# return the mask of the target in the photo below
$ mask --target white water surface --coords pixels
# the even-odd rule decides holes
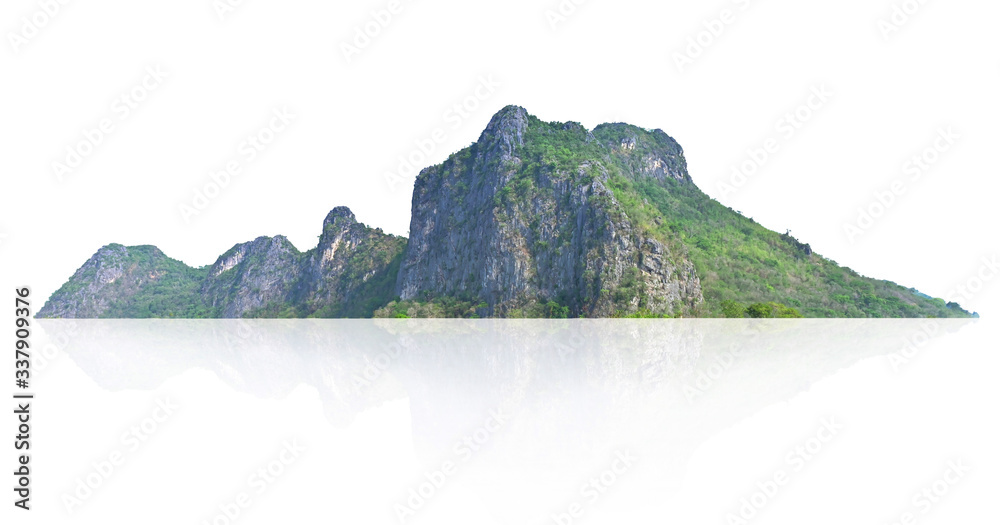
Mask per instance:
[[[32,436],[32,511],[4,510],[16,523],[259,524],[711,524],[744,523],[775,524],[891,524],[911,513],[916,524],[979,523],[993,514],[1000,483],[996,330],[980,321],[922,320],[702,320],[438,321],[418,320],[128,321],[40,320],[35,335]],[[916,495],[925,488],[947,492],[933,501]],[[968,472],[948,473],[950,463],[970,468]],[[103,476],[114,453],[119,464]]]

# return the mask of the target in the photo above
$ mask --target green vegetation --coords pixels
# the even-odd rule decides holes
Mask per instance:
[[[458,318],[473,319],[480,318],[479,312],[484,311],[488,306],[484,303],[476,304],[468,301],[464,301],[450,297],[445,297],[424,301],[401,301],[397,300],[390,302],[384,307],[374,311],[374,317],[379,318]]]
[[[628,314],[620,312],[616,313],[613,317],[615,318],[632,319],[643,319],[652,318],[657,319],[672,318],[676,317],[665,314],[661,314],[653,312],[646,308],[641,308],[634,313]]]
[[[505,317],[512,318],[540,319],[564,319],[569,318],[570,308],[551,300],[546,302],[540,301],[536,301],[525,307],[511,310],[507,313]]]
[[[204,318],[213,316],[215,312],[200,300],[199,289],[208,272],[208,267],[192,268],[179,261],[167,257],[154,246],[143,246],[127,248],[127,257],[119,256],[126,249],[119,245],[112,245],[108,247],[109,254],[103,262],[104,266],[118,266],[123,273],[115,282],[106,284],[103,294],[109,303],[108,309],[98,315],[102,318]],[[56,292],[54,296],[72,297],[83,291],[85,285],[97,279],[97,268],[88,265],[77,279],[72,279]]]
[[[755,318],[802,318],[803,316],[795,309],[782,304],[773,302],[763,303],[756,303],[746,306],[733,300],[727,300],[722,302],[722,308],[724,317],[731,318],[742,318],[746,317]]]
[[[450,297],[443,297],[420,301],[410,300],[404,301],[396,300],[391,302],[383,308],[374,311],[374,317],[379,318],[453,318],[476,319],[485,315],[488,311],[489,306],[485,302],[475,303]],[[525,307],[510,310],[502,317],[509,318],[542,319],[565,319],[569,317],[570,309],[566,306],[562,305],[555,301],[536,301]]]
[[[177,318],[181,319],[202,318],[211,318],[216,316],[215,311],[201,300],[199,293],[201,283],[208,272],[207,268],[191,268],[178,261],[170,259],[170,263],[156,271],[162,271],[156,279],[151,279],[133,296],[128,301],[111,303],[107,311],[100,316],[104,318]]]
[[[686,250],[700,277],[708,314],[712,316],[731,316],[735,303],[751,304],[762,303],[789,304],[808,317],[967,317],[967,312],[938,300],[928,300],[907,289],[890,282],[866,278],[813,253],[810,247],[787,234],[773,232],[712,199],[686,180],[639,177],[625,170],[611,169],[610,183],[617,200],[633,223],[674,250]],[[597,128],[594,133],[604,142],[613,142],[610,128]],[[640,134],[640,144],[652,142],[647,131],[645,141]],[[791,314],[780,308],[776,315]]]
[[[345,269],[334,283],[328,283],[336,289],[350,292],[351,301],[337,301],[310,312],[305,316],[323,318],[369,318],[374,316],[376,310],[383,307],[395,297],[396,278],[405,253],[406,239],[394,236],[380,235],[366,237],[356,248],[347,262]]]

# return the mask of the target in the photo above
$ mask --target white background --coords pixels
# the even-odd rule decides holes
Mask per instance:
[[[36,304],[49,296],[99,247],[108,243],[153,244],[190,265],[210,264],[231,245],[263,235],[285,234],[303,251],[315,244],[324,215],[336,205],[350,206],[361,221],[404,236],[408,230],[411,180],[391,190],[384,176],[438,127],[447,137],[430,156],[433,163],[474,141],[497,109],[514,103],[545,120],[581,122],[589,128],[613,120],[664,130],[684,146],[693,179],[708,194],[779,232],[788,229],[823,255],[864,273],[955,300],[989,318],[999,312],[995,281],[967,299],[948,294],[980,272],[983,258],[998,254],[995,218],[1000,70],[997,2],[928,0],[887,42],[878,26],[902,0],[654,2],[589,0],[554,28],[546,15],[558,2],[403,1],[403,11],[350,63],[340,48],[388,2],[247,1],[220,19],[212,0],[68,2],[23,46],[10,41],[41,8],[36,0],[6,0],[0,10],[0,296],[17,286],[32,285]],[[717,524],[772,461],[831,409],[856,414],[859,429],[827,461],[820,485],[800,485],[771,519],[796,523],[822,507],[888,524],[906,509],[910,492],[934,480],[949,457],[968,453],[980,471],[927,522],[952,523],[981,518],[995,488],[995,432],[984,418],[993,413],[991,332],[981,331],[943,343],[907,377],[888,379],[882,362],[854,367],[801,397],[759,414],[708,443],[693,457],[685,491],[670,504]],[[111,447],[117,430],[144,416],[157,396],[175,395],[195,409],[147,453],[152,465],[124,474],[80,522],[168,521],[180,515],[212,516],[213,505],[190,506],[179,464],[221,469],[197,480],[202,503],[239,488],[239,473],[266,460],[286,433],[272,424],[279,415],[292,431],[329,438],[314,392],[305,386],[283,400],[259,401],[234,392],[216,377],[196,368],[151,390],[106,392],[64,355],[58,354],[38,385],[50,401],[39,412],[39,461],[49,473],[34,480],[50,509],[37,522],[62,512],[55,499]],[[906,161],[932,144],[939,128],[951,126],[962,138],[861,237],[852,244],[842,228],[902,174]],[[273,109],[287,107],[297,118],[199,215],[187,223],[178,210],[238,153],[239,144],[267,123]],[[835,95],[735,193],[724,196],[717,185],[769,137],[781,137],[775,125],[821,85]],[[324,462],[256,508],[258,522],[273,522],[293,510],[303,523],[318,511],[300,499],[328,503],[315,480],[332,472]],[[355,429],[358,442],[380,450],[385,468],[398,467],[391,452],[409,453],[407,437],[384,431],[408,428],[406,407],[393,403],[368,416],[379,424]],[[59,181],[52,166],[106,117],[116,127],[73,174]],[[142,82],[147,67],[159,67],[170,75],[124,122],[112,108],[116,98]],[[736,17],[682,73],[674,60],[726,8]],[[445,113],[474,93],[481,77],[491,77],[502,85],[454,128]],[[191,436],[207,425],[218,434],[205,445]],[[217,451],[244,444],[214,468]],[[230,482],[207,488],[220,472],[234,473]],[[234,459],[251,444],[266,446]]]
[[[69,2],[25,43],[10,42],[41,9],[34,1],[16,0],[0,6],[0,109],[0,175],[0,251],[4,284],[28,283],[45,299],[103,244],[152,244],[190,265],[206,265],[234,244],[263,235],[286,234],[302,251],[314,246],[325,214],[337,204],[351,207],[361,221],[399,235],[408,234],[411,179],[391,190],[384,176],[439,127],[447,138],[430,156],[433,163],[474,141],[498,108],[514,103],[545,120],[577,120],[589,127],[613,120],[664,130],[683,144],[694,180],[704,191],[776,231],[788,230],[822,254],[864,274],[896,281],[941,298],[978,272],[981,257],[997,253],[994,213],[1000,77],[995,1],[927,2],[886,40],[878,24],[893,14],[891,1],[797,2],[793,0],[693,2],[588,1],[554,27],[546,12],[558,9],[558,2],[402,1],[400,12],[349,62],[342,50],[387,2],[248,1],[221,16],[211,0],[148,4],[124,1]],[[939,128],[951,126],[962,137],[861,236],[850,242],[843,227],[902,175],[905,162],[932,144]],[[201,214],[186,222],[178,209],[234,158],[245,168]],[[52,166],[104,118],[112,118],[115,128],[62,184]],[[297,117],[251,164],[236,152],[240,143],[267,123],[273,109],[286,107]],[[770,137],[781,138],[781,147],[735,194],[724,195],[717,185]],[[813,86],[824,86],[835,95],[788,141],[776,129],[779,119],[806,101]],[[140,82],[151,65],[170,75],[123,122],[111,106]],[[675,59],[726,8],[735,20],[682,72]],[[491,77],[502,85],[456,127],[445,112],[474,93],[481,76]],[[985,314],[989,295],[981,293],[960,302]]]

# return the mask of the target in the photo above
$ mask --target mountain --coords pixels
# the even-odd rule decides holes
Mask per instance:
[[[959,305],[931,298],[888,281],[866,278],[813,252],[810,246],[786,234],[775,233],[708,197],[691,181],[681,145],[661,130],[651,131],[627,124],[603,124],[591,131],[578,123],[545,123],[519,107],[509,106],[495,115],[477,142],[420,173],[414,184],[409,241],[358,223],[348,208],[335,208],[326,218],[318,247],[301,254],[285,237],[263,238],[233,247],[211,267],[195,269],[170,259],[153,247],[104,246],[49,301],[38,315],[45,317],[624,317],[971,317]]]
[[[74,318],[226,318],[261,317],[371,317],[375,309],[384,305],[394,297],[396,274],[407,240],[358,223],[349,208],[337,207],[326,217],[318,246],[302,254],[284,237],[261,237],[251,242],[236,245],[224,254],[211,266],[195,269],[167,257],[153,246],[127,247],[115,244],[103,247],[58,290],[38,313],[39,317]]]
[[[112,243],[102,248],[93,256],[52,296],[38,313],[38,317],[66,318],[205,317],[208,313],[197,298],[200,284],[207,275],[207,269],[193,269],[178,261],[169,258],[154,246],[127,247]]]
[[[404,301],[445,296],[485,305],[486,314],[502,316],[519,312],[539,313],[551,301],[579,316],[608,317],[620,312],[631,314],[643,309],[658,313],[693,315],[704,301],[699,278],[677,235],[656,235],[630,218],[615,191],[613,178],[627,173],[631,177],[658,181],[677,180],[690,184],[680,146],[663,132],[639,135],[613,125],[603,138],[601,128],[590,134],[581,124],[545,124],[515,106],[497,113],[477,143],[451,157],[444,164],[423,170],[415,183],[410,231],[411,238],[399,275],[398,293]]]

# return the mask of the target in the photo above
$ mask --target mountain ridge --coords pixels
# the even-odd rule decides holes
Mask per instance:
[[[814,253],[809,245],[767,229],[705,195],[691,179],[681,145],[660,129],[650,130],[623,123],[602,124],[589,131],[577,122],[543,122],[519,106],[508,106],[497,112],[475,143],[420,171],[415,181],[408,239],[359,223],[349,208],[336,207],[326,216],[318,245],[302,253],[283,236],[263,237],[234,246],[208,267],[192,268],[170,258],[154,247],[105,246],[86,262],[38,313],[43,317],[728,317],[757,316],[864,317],[970,317],[959,305],[929,298],[888,281],[866,278]]]

